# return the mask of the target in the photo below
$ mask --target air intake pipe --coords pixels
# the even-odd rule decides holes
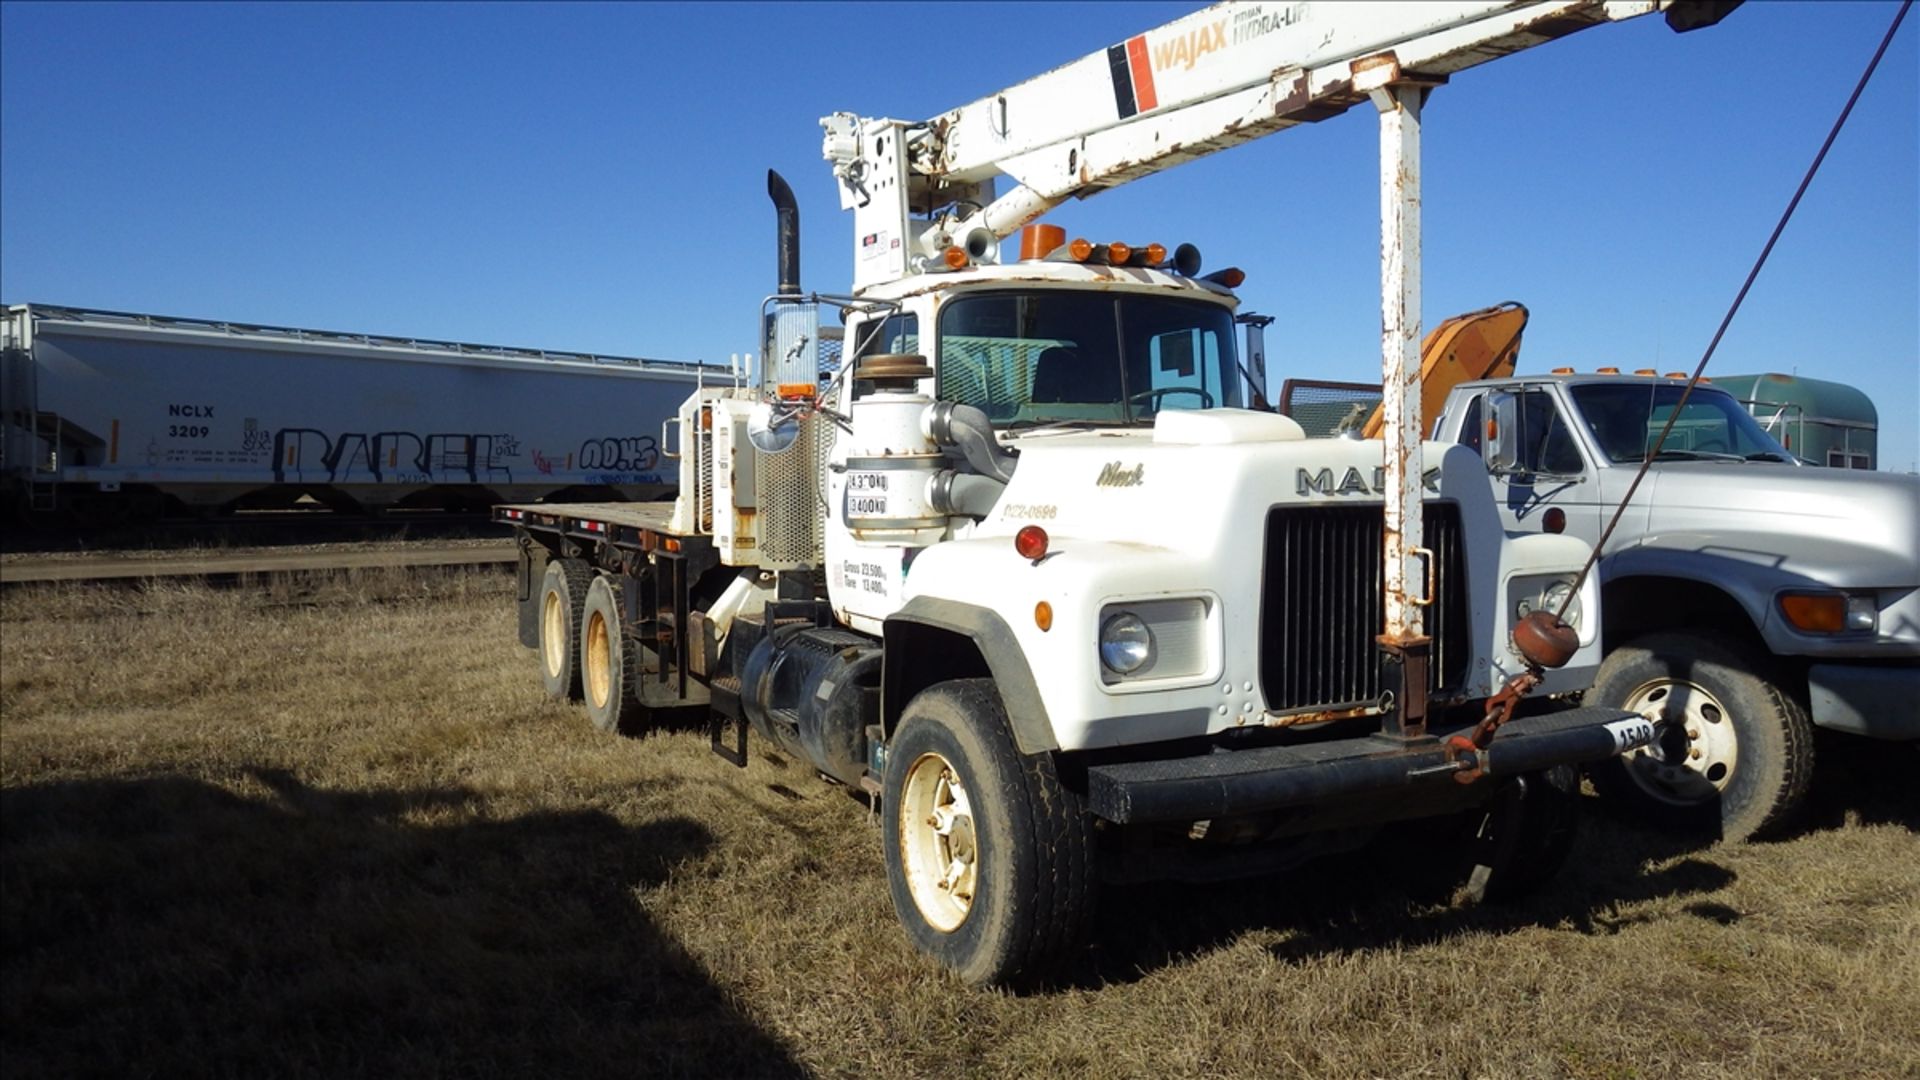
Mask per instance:
[[[991,513],[1005,489],[1005,484],[991,477],[943,469],[929,480],[928,497],[930,504],[937,512],[948,515],[958,515],[982,519]]]
[[[777,220],[778,284],[776,294],[782,296],[795,296],[800,294],[799,231],[799,213],[797,202],[789,185],[776,171],[769,169],[767,176],[768,193],[776,208]]]
[[[1000,446],[994,435],[990,418],[978,407],[950,402],[935,402],[925,413],[926,434],[940,444],[959,448],[967,461],[976,471],[1005,484],[1011,481],[1017,462],[1017,454]]]

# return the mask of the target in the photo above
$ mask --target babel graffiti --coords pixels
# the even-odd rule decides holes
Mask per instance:
[[[427,483],[504,483],[513,480],[507,460],[520,456],[518,440],[512,435],[493,433],[438,433],[422,435],[414,432],[342,433],[334,437],[314,428],[283,428],[274,433],[273,468],[275,482],[342,482],[361,478],[373,482]]]
[[[276,482],[468,483],[473,484],[513,482],[512,463],[523,455],[518,437],[502,433],[343,432],[335,435],[316,428],[280,428],[271,435],[273,474]],[[659,466],[658,442],[652,436],[610,436],[586,439],[561,469],[576,469],[600,482],[625,482],[651,472]],[[548,476],[556,472],[554,455],[536,450],[529,452],[534,471]],[[246,451],[266,449],[267,433],[251,427],[245,434]]]

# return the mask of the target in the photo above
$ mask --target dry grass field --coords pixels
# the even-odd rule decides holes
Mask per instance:
[[[1825,746],[1815,805],[1802,832],[1774,843],[1701,849],[1598,817],[1552,888],[1514,909],[1468,909],[1415,900],[1379,859],[1356,855],[1250,883],[1108,889],[1095,947],[1072,987],[1025,997],[960,988],[911,953],[889,910],[875,824],[864,805],[768,753],[738,771],[708,753],[703,732],[609,739],[540,694],[532,657],[515,644],[508,578],[500,572],[291,581],[256,590],[21,588],[0,595],[0,1046],[7,1075],[735,1076],[1920,1077],[1920,809],[1914,748]]]

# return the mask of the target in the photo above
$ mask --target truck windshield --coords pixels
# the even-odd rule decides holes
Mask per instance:
[[[1240,405],[1241,393],[1230,309],[1209,302],[1147,295],[1053,289],[977,293],[951,300],[939,314],[938,337],[940,396],[979,407],[1000,427],[1019,427],[1071,421],[1105,424],[1148,422],[1160,410]]]
[[[1570,392],[1595,440],[1610,460],[1616,463],[1641,462],[1652,447],[1680,399],[1683,386],[1630,383],[1611,385],[1590,383],[1573,387]],[[1697,386],[1685,403],[1658,457],[1793,461],[1792,456],[1779,445],[1737,401],[1723,391]]]

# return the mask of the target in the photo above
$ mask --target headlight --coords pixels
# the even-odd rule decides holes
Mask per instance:
[[[1138,670],[1151,659],[1153,650],[1153,636],[1143,620],[1131,612],[1123,612],[1109,618],[1102,624],[1099,641],[1101,662],[1112,671],[1123,675]]]
[[[1539,593],[1524,595],[1517,602],[1515,608],[1515,622],[1521,621],[1537,609],[1559,614],[1566,624],[1578,631],[1581,627],[1582,607],[1579,596],[1573,591],[1573,584],[1568,581],[1555,581]]]

